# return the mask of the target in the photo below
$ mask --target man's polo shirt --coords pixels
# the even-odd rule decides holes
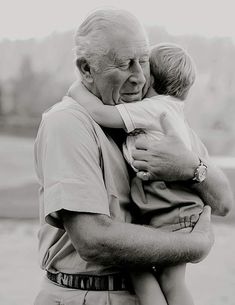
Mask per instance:
[[[129,214],[130,202],[129,194],[130,192],[128,171],[121,152],[112,138],[101,129],[89,115],[87,111],[73,99],[66,96],[61,102],[56,104],[44,114],[39,129],[35,144],[35,165],[40,187],[39,196],[40,212],[39,251],[41,267],[54,272],[58,271],[70,273],[87,272],[92,273],[116,272],[113,267],[104,267],[91,262],[84,261],[76,251],[71,242],[58,216],[57,212],[64,209],[76,212],[95,213],[107,215],[119,221],[126,222],[131,222],[130,212]]]

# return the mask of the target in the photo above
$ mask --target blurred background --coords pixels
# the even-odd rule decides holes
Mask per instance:
[[[185,47],[194,59],[197,69],[197,79],[188,99],[187,108],[187,115],[189,123],[196,131],[206,145],[212,157],[229,178],[233,191],[235,191],[235,27],[233,12],[233,1],[226,0],[222,1],[203,0],[193,1],[187,0],[170,1],[146,0],[142,4],[132,0],[106,1],[81,1],[77,0],[45,1],[24,0],[18,1],[11,0],[5,1],[0,0],[1,9],[0,14],[0,258],[0,304],[9,305],[32,305],[43,275],[38,265],[37,256],[38,206],[37,192],[38,186],[34,170],[33,145],[42,112],[61,99],[76,76],[73,52],[73,32],[89,12],[101,6],[111,5],[129,10],[136,15],[146,28],[151,44],[167,41],[177,43]],[[234,263],[235,249],[233,242],[235,235],[235,208],[228,217],[212,219],[217,242],[208,257],[200,264],[189,266],[187,278],[196,305],[206,305],[234,304],[235,296],[235,267]]]

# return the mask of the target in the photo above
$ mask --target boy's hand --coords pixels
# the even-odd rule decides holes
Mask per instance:
[[[133,166],[141,172],[137,175],[141,178],[145,176],[151,180],[177,181],[182,180],[188,180],[193,177],[195,168],[199,165],[199,158],[192,152],[188,150],[178,135],[171,123],[167,115],[163,114],[161,117],[161,125],[165,135],[159,142],[153,143],[147,143],[142,139],[136,141],[136,150],[134,150],[132,154],[134,159]],[[143,172],[147,172],[150,173],[146,176]]]

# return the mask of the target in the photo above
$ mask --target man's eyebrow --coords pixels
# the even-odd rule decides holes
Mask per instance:
[[[139,57],[149,57],[150,55],[150,53],[146,53],[144,54],[143,54]]]
[[[145,49],[144,49],[141,55],[139,52],[139,57],[149,57],[150,55],[150,51]]]
[[[150,52],[148,49],[144,48],[140,51],[136,51],[133,55],[134,56],[118,54],[114,52],[111,50],[109,54],[109,59],[110,57],[111,61],[112,59],[114,64],[119,64],[123,62],[126,62],[132,60],[136,57],[137,58],[148,58],[149,60]]]
[[[113,57],[114,63],[117,64],[131,60],[132,59],[128,56],[119,56],[119,54],[115,54]]]
[[[118,62],[128,61],[132,59],[131,58],[127,56],[123,56],[119,57],[115,57],[115,61]]]
[[[114,58],[115,62],[119,62],[132,60],[133,59],[132,57],[123,55],[124,56],[118,56],[118,54],[116,54],[116,56]],[[150,53],[148,52],[144,52],[146,53],[139,54],[135,54],[136,57],[139,58],[148,57],[149,59]]]

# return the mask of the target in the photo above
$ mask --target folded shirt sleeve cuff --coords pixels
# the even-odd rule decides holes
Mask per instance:
[[[135,131],[135,126],[127,109],[125,106],[125,104],[120,104],[115,106],[119,112],[125,125],[125,130],[129,133],[133,131],[134,129]]]

